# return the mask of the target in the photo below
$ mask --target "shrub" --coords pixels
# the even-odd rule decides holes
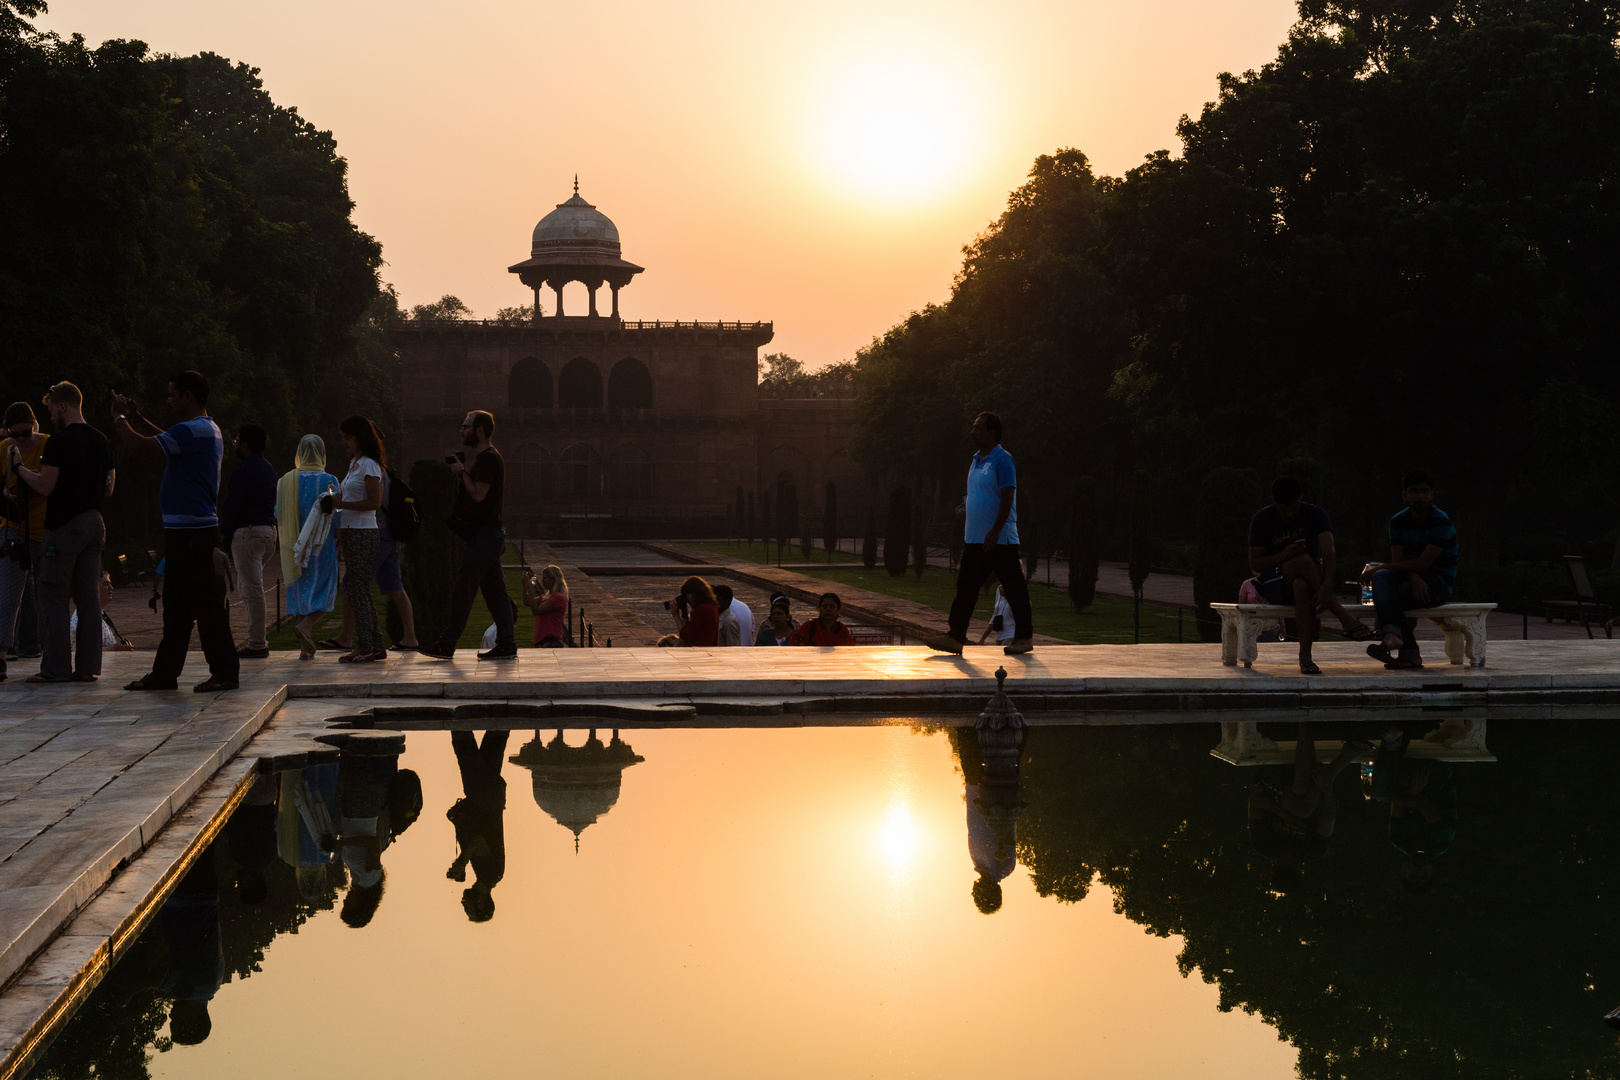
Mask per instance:
[[[408,482],[417,494],[422,521],[419,535],[415,541],[401,546],[403,578],[413,606],[418,639],[425,644],[437,641],[448,623],[450,594],[458,572],[462,545],[449,530],[447,523],[457,486],[454,474],[441,460],[423,459],[412,465]]]

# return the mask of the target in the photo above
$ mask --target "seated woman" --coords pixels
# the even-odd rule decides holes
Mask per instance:
[[[670,607],[682,645],[688,647],[714,647],[718,646],[719,630],[718,608],[713,590],[703,578],[692,575],[683,582],[680,593]]]
[[[819,618],[803,623],[791,636],[788,644],[823,646],[854,645],[853,637],[849,630],[839,619],[841,600],[834,592],[823,593],[818,602]]]
[[[569,602],[568,588],[560,567],[549,565],[540,570],[537,587],[535,576],[525,568],[523,579],[523,604],[535,613],[535,645],[542,648],[564,648],[565,618]]]
[[[794,630],[789,604],[787,598],[782,597],[773,602],[766,624],[762,625],[755,640],[755,646],[784,646],[788,644]]]

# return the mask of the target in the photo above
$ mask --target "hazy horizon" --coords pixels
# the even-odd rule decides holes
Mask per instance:
[[[816,367],[847,358],[916,308],[946,298],[962,247],[996,218],[1037,155],[1070,145],[1086,152],[1097,172],[1119,175],[1159,148],[1179,152],[1175,123],[1216,96],[1218,72],[1249,70],[1271,60],[1296,15],[1288,0],[1197,5],[1161,0],[1133,6],[1027,1],[998,7],[992,19],[973,3],[828,5],[812,10],[721,2],[697,9],[630,1],[607,11],[473,1],[454,10],[421,2],[318,5],[302,0],[251,8],[182,0],[55,0],[39,27],[88,39],[135,38],[164,53],[211,51],[258,68],[272,98],[333,135],[348,164],[356,223],[383,244],[383,277],[409,306],[454,293],[482,318],[531,298],[506,267],[527,257],[531,228],[580,181],[580,193],[617,223],[626,258],[647,268],[620,297],[625,318],[772,320],[777,332],[771,346]],[[584,313],[582,286],[567,292],[568,311]]]

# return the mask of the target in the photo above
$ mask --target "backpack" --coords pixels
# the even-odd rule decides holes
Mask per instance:
[[[417,540],[421,529],[421,516],[418,506],[416,494],[391,467],[388,471],[389,481],[389,495],[385,509],[391,536],[398,542],[409,543]]]

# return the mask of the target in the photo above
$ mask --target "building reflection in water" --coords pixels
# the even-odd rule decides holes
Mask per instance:
[[[539,731],[509,760],[532,771],[533,798],[540,809],[574,834],[577,853],[581,833],[615,806],[620,796],[623,770],[644,760],[613,730],[610,743],[604,744],[593,728],[582,746],[569,746],[560,728],[549,742],[543,742]]]

